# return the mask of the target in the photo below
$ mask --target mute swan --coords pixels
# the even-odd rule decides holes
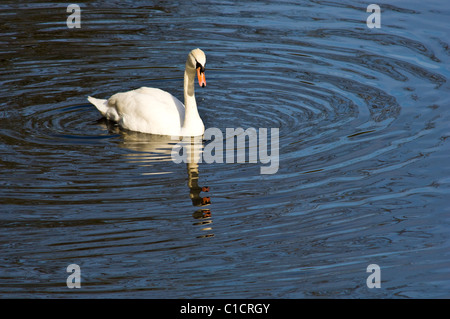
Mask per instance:
[[[169,93],[159,89],[155,88],[142,87],[138,89],[126,92],[117,93],[113,95],[107,100],[103,99],[99,99],[89,96],[88,99],[100,112],[105,117],[109,120],[115,121],[122,127],[129,130],[146,133],[175,136],[198,136],[204,134],[204,124],[198,113],[194,90],[194,84],[195,74],[197,74],[199,84],[202,88],[206,86],[205,73],[205,69],[206,57],[203,51],[199,49],[194,49],[189,54],[185,65],[184,80],[184,105],[175,97]]]

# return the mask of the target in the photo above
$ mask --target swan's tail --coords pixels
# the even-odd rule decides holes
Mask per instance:
[[[107,116],[108,106],[108,101],[104,99],[99,99],[89,96],[87,97],[88,101],[94,105],[99,111],[102,115],[106,117]]]

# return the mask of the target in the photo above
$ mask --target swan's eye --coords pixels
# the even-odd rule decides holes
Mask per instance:
[[[196,69],[200,68],[200,72],[203,73],[205,72],[205,67],[200,64],[200,63],[196,61]]]

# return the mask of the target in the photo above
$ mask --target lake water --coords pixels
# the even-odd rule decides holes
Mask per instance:
[[[81,8],[81,28],[67,28],[67,4],[54,4],[41,1],[3,1],[0,5],[1,29],[0,45],[0,297],[7,298],[431,298],[450,297],[450,113],[448,21],[450,10],[445,1],[391,1],[381,3],[381,28],[367,28],[367,1],[225,1],[175,2],[147,1],[77,1]],[[170,155],[176,141],[125,131],[104,120],[85,97],[107,98],[114,93],[145,86],[162,88],[182,100],[184,64],[189,50],[199,47],[207,54],[206,88],[195,87],[200,114],[207,128],[279,128],[279,170],[274,174],[260,174],[262,163],[175,163]],[[81,271],[81,288],[69,289],[66,284],[69,264],[77,264]],[[372,264],[380,266],[381,288],[369,288],[367,267]]]

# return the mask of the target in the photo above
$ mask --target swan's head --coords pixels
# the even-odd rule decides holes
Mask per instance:
[[[198,48],[193,50],[189,53],[187,66],[191,67],[196,69],[197,73],[198,80],[201,87],[206,87],[205,72],[206,57],[205,53],[200,49]]]

